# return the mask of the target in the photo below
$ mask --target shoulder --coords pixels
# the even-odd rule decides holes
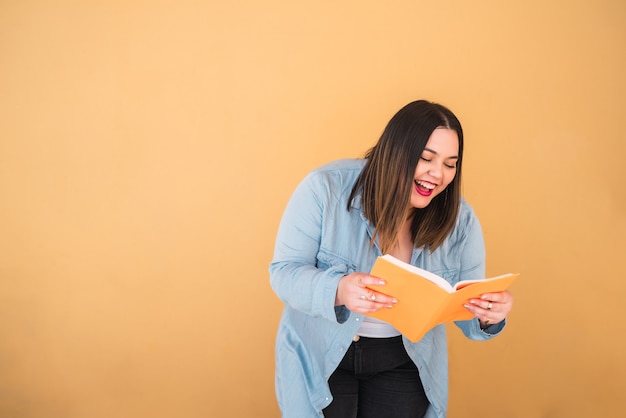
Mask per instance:
[[[353,175],[356,177],[362,170],[365,164],[365,159],[342,159],[340,160],[336,160],[325,164],[311,171],[308,175],[326,175],[330,176],[345,175]]]
[[[456,223],[450,234],[446,240],[448,244],[455,246],[464,241],[470,236],[477,233],[482,234],[482,232],[478,218],[472,207],[465,199],[461,198],[461,202],[459,208],[459,212],[457,216]]]
[[[474,234],[482,234],[482,229],[478,218],[472,206],[462,197],[460,204],[459,211],[457,218],[456,224],[449,237],[451,241],[462,241]]]
[[[448,273],[440,274],[452,283],[460,280],[480,278],[484,278],[484,268],[485,254],[484,241],[481,227],[473,208],[463,198],[460,203],[459,212],[455,226],[442,245],[430,254],[432,258],[430,267],[448,271]]]
[[[323,189],[337,193],[341,193],[346,189],[351,189],[362,170],[365,164],[365,159],[343,159],[330,162],[319,167],[309,172],[303,181],[318,189]]]
[[[458,217],[457,220],[457,226],[462,226],[467,224],[471,222],[474,222],[478,220],[477,216],[472,206],[463,198],[461,198]]]

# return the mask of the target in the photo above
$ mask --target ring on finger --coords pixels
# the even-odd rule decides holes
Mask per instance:
[[[489,302],[486,309],[489,310],[491,310],[493,305],[491,304],[493,303]]]

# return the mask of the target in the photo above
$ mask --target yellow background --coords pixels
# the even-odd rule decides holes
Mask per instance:
[[[624,357],[626,196],[625,188],[626,4],[623,0],[571,1],[320,1],[316,2],[163,0],[152,1],[6,0],[0,2],[0,416],[10,418],[277,417],[273,386],[273,345],[281,305],[269,287],[267,270],[279,217],[292,190],[309,169],[335,158],[359,156],[376,141],[388,119],[405,103],[421,97],[443,103],[459,115],[466,132],[464,193],[480,217],[486,238],[489,275],[512,271],[523,273],[513,288],[517,301],[507,331],[488,344],[469,341],[450,328],[450,417],[616,417],[625,414],[626,361]]]

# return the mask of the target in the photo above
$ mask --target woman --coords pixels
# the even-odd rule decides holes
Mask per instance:
[[[436,326],[418,342],[412,343],[387,323],[366,316],[370,313],[402,303],[393,295],[384,294],[384,284],[373,291],[364,287],[381,284],[381,279],[368,274],[377,256],[388,253],[402,260],[440,275],[451,283],[467,279],[483,279],[485,275],[485,252],[481,227],[473,211],[460,195],[463,148],[463,135],[460,123],[453,113],[442,105],[421,100],[410,103],[393,116],[376,145],[361,159],[332,162],[310,173],[297,187],[286,208],[277,235],[274,257],[270,267],[271,286],[285,305],[278,332],[276,350],[276,393],[283,416],[289,418],[324,417],[329,418],[344,417],[446,417],[448,391],[447,341],[444,325]],[[481,299],[469,300],[466,308],[476,317],[472,320],[456,322],[464,334],[473,340],[488,340],[503,331],[513,300],[512,295],[507,291],[482,295]]]

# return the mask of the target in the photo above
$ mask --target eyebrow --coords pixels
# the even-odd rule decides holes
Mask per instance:
[[[424,151],[427,151],[436,155],[440,155],[435,151],[433,150],[428,148],[424,148]],[[450,156],[445,159],[457,159],[460,157],[456,156]]]

